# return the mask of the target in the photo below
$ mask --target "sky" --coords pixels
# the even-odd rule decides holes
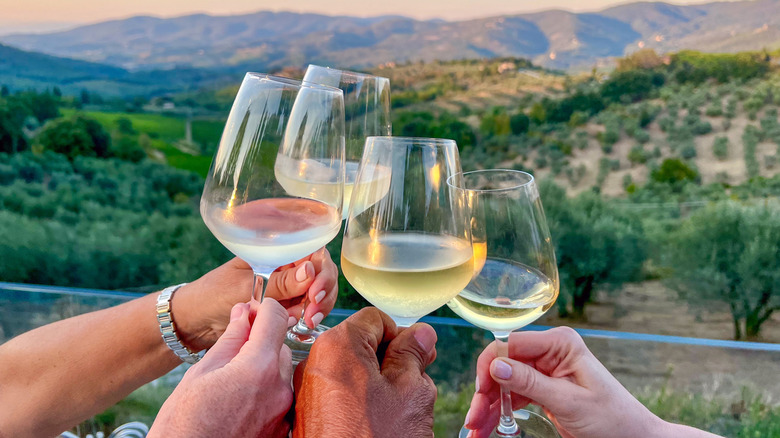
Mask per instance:
[[[15,32],[39,32],[56,30],[84,24],[138,15],[151,15],[169,17],[201,12],[216,15],[242,14],[262,10],[284,10],[296,12],[313,12],[331,15],[371,16],[389,14],[403,15],[419,19],[440,18],[450,20],[459,20],[505,14],[521,13],[556,8],[578,11],[591,11],[629,2],[625,0],[548,0],[543,3],[535,0],[328,0],[288,0],[284,2],[277,0],[222,0],[218,2],[211,0],[135,0],[131,1],[113,0],[0,0],[0,34]],[[705,3],[709,0],[677,0],[670,3],[683,4]]]

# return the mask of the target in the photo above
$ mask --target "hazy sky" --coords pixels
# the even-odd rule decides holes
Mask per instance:
[[[628,2],[624,0],[548,0],[544,2],[528,0],[311,0],[289,0],[285,2],[264,0],[222,0],[218,2],[202,0],[135,0],[131,1],[113,0],[0,0],[0,33],[7,33],[11,30],[45,30],[82,23],[87,23],[144,14],[168,17],[199,12],[222,15],[247,13],[262,10],[288,10],[298,12],[313,12],[336,15],[370,16],[384,14],[398,14],[421,19],[440,18],[453,20],[558,8],[576,11],[593,10]],[[685,4],[704,3],[708,0],[677,0],[670,3]]]

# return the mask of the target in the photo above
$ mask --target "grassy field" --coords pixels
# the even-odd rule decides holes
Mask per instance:
[[[213,152],[217,147],[224,125],[224,121],[196,119],[192,121],[192,138],[197,151],[176,146],[185,139],[185,118],[161,114],[115,112],[83,111],[84,115],[95,119],[104,126],[106,130],[110,132],[116,130],[118,119],[125,118],[131,121],[133,128],[139,134],[146,134],[150,140],[150,146],[161,153],[167,163],[174,167],[192,171],[205,177],[209,168]],[[67,117],[76,113],[74,109],[61,109],[62,114]],[[155,154],[149,154],[154,158]]]

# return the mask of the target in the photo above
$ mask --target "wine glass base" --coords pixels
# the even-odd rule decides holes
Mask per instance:
[[[535,438],[561,438],[556,429],[545,417],[526,410],[521,409],[514,412],[514,417],[518,424],[520,431],[517,435],[508,435],[502,434],[495,430],[491,433],[490,438],[506,438],[510,437]],[[463,427],[459,434],[459,438],[467,438],[470,430]]]
[[[287,331],[284,343],[291,349],[292,355],[292,361],[294,365],[296,365],[308,357],[310,351],[313,344],[320,335],[330,328],[321,324],[316,327],[307,333],[298,333],[291,329]]]

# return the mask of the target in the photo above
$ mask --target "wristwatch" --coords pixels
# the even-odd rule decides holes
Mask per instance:
[[[182,283],[182,284],[171,286],[163,290],[158,297],[156,305],[156,311],[157,319],[159,323],[163,341],[183,362],[190,364],[194,364],[200,359],[200,355],[192,352],[181,343],[177,335],[175,325],[172,318],[171,303],[171,298],[174,292],[188,283]]]

